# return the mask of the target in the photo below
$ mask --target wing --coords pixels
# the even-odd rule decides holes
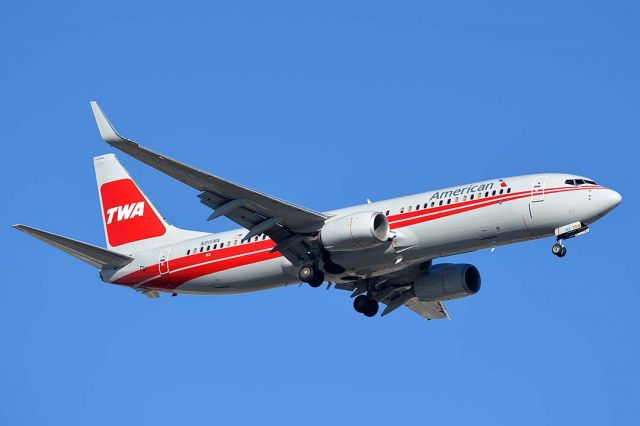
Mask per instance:
[[[13,225],[13,227],[57,248],[91,265],[100,269],[109,269],[121,267],[131,263],[134,259],[128,256],[113,252],[109,250],[48,232],[24,225]]]
[[[324,214],[307,209],[253,190],[198,169],[143,147],[131,140],[125,138],[118,134],[96,102],[90,102],[102,138],[110,145],[180,181],[200,191],[200,201],[214,210],[208,221],[223,215],[250,231],[243,239],[249,239],[260,234],[266,234],[278,244],[273,251],[279,251],[294,263],[303,260],[307,257],[308,243],[312,233],[320,229],[327,218]]]

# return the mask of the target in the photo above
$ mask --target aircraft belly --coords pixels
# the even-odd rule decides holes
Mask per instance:
[[[244,266],[226,270],[202,276],[186,282],[177,288],[179,292],[220,294],[227,293],[240,293],[264,290],[287,285],[296,282],[291,276],[283,271],[283,262],[284,258],[276,258]]]

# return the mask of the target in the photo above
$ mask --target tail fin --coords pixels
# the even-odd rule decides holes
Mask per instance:
[[[105,234],[108,248],[121,253],[129,253],[174,242],[179,239],[194,237],[195,232],[180,230],[168,224],[162,217],[157,210],[136,184],[114,154],[106,154],[94,158],[94,164],[99,194]]]

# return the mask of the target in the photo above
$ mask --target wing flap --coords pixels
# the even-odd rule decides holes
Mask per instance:
[[[450,318],[447,310],[445,306],[442,302],[428,302],[420,301],[415,297],[408,300],[405,304],[408,308],[419,315],[428,320]]]
[[[121,267],[131,263],[134,259],[128,256],[113,252],[109,250],[62,236],[24,225],[18,224],[13,227],[59,249],[99,269],[109,269]]]

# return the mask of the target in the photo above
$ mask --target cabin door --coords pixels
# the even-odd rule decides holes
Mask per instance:
[[[531,196],[531,203],[536,203],[544,201],[545,194],[546,184],[548,177],[546,176],[537,176],[534,180],[532,187]]]
[[[159,274],[162,275],[169,273],[169,258],[170,248],[165,248],[161,250],[159,257]]]

